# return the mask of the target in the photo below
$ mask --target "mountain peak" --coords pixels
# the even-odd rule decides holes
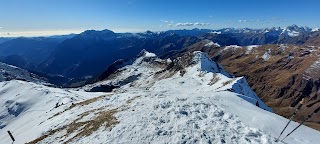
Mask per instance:
[[[87,30],[81,33],[80,35],[83,36],[113,36],[116,34],[112,31],[107,29],[99,31],[95,30]]]
[[[295,24],[292,25],[287,27],[290,28],[298,28],[300,27]]]

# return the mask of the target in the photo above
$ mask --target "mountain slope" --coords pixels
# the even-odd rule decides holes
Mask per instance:
[[[95,76],[102,72],[107,67],[115,61],[119,59],[130,58],[136,56],[143,48],[158,54],[173,50],[179,49],[199,41],[196,37],[182,37],[173,33],[155,33],[148,31],[145,33],[139,33],[135,34],[129,33],[115,33],[109,30],[98,31],[90,30],[91,31],[86,31],[76,36],[61,43],[46,61],[41,64],[41,71],[51,74],[57,74],[65,76],[65,77],[78,79],[82,78]]]
[[[227,71],[237,76],[244,76],[247,78],[250,85],[260,98],[264,100],[268,106],[272,107],[275,112],[286,117],[289,117],[295,109],[297,102],[306,97],[306,105],[304,105],[295,120],[300,121],[319,106],[319,65],[319,47],[315,46],[299,45],[263,45],[241,46],[228,46],[224,47],[210,46],[205,46],[210,42],[205,40],[195,44],[178,52],[175,54],[168,55],[167,57],[175,57],[180,56],[184,53],[200,50],[206,52],[214,59],[223,65]],[[309,121],[306,124],[311,127],[319,130],[320,128],[319,122],[320,114],[317,114]]]
[[[0,82],[1,91],[0,98],[0,106],[1,104],[0,113],[0,123],[1,143],[9,143],[10,139],[7,134],[7,130],[11,131],[15,137],[18,143],[26,143],[26,142],[36,138],[40,134],[44,132],[43,130],[50,128],[43,125],[41,127],[37,126],[46,121],[50,117],[55,114],[58,109],[62,110],[62,107],[65,107],[65,104],[71,104],[72,102],[81,100],[88,99],[93,96],[97,96],[97,94],[87,94],[79,92],[72,92],[72,91],[49,87],[34,83],[16,80]]]
[[[300,121],[307,115],[319,106],[319,96],[318,89],[320,88],[319,84],[318,49],[317,47],[282,45],[270,45],[268,46],[258,46],[252,48],[252,52],[248,52],[247,47],[240,48],[235,50],[230,49],[220,54],[218,60],[225,66],[227,70],[238,75],[245,75],[252,87],[263,100],[279,114],[289,117],[291,112],[294,111],[296,105],[302,98],[306,98],[306,104],[298,114],[296,120]],[[306,124],[319,130],[320,128],[319,124],[320,114],[317,114]]]
[[[41,37],[29,38],[22,37],[18,38],[12,39],[0,44],[0,57],[2,57],[1,61],[6,63],[24,68],[28,70],[35,70],[38,65],[48,57],[58,44],[64,40],[65,39],[55,38],[49,38]]]
[[[40,77],[35,74],[29,72],[23,69],[10,65],[3,63],[0,62],[0,82],[4,81],[17,80],[30,81],[28,82],[40,83],[44,84],[47,83],[47,79]]]
[[[253,93],[243,77],[235,78],[225,72],[221,66],[212,61],[204,54],[200,52],[191,53],[174,60],[163,60],[156,58],[153,53],[144,52],[132,65],[125,66],[113,74],[106,80],[80,88],[76,91],[49,88],[30,83],[23,83],[19,81],[1,82],[0,89],[7,89],[8,93],[1,94],[0,98],[9,99],[14,87],[31,87],[30,91],[35,91],[42,98],[35,103],[40,104],[47,103],[45,107],[38,107],[34,105],[22,114],[17,116],[13,121],[0,130],[0,138],[2,143],[9,143],[10,139],[6,134],[6,130],[11,130],[16,139],[16,143],[23,143],[27,142],[36,143],[150,143],[164,143],[168,142],[177,143],[274,143],[274,139],[288,120],[263,109],[271,110]],[[288,143],[314,143],[320,140],[320,133],[312,129],[303,126],[284,141]],[[88,90],[101,85],[109,85],[120,86],[109,93],[88,93],[79,91]],[[19,97],[28,97],[32,102],[36,99],[25,92],[14,91],[16,93],[20,93]],[[41,108],[41,112],[31,114],[31,110]],[[288,127],[291,129],[298,124],[294,123]],[[49,93],[40,93],[47,88]],[[57,103],[62,105],[54,108]],[[24,122],[29,122],[27,126]]]

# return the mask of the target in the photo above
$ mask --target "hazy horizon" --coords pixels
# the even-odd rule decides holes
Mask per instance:
[[[317,7],[320,3],[320,1],[311,0],[307,1],[297,0],[270,0],[266,1],[244,0],[239,1],[235,0],[216,1],[206,0],[197,1],[187,0],[182,2],[177,0],[150,1],[146,0],[95,0],[91,1],[81,0],[70,0],[66,1],[60,0],[51,1],[35,0],[30,0],[26,1],[20,0],[2,0],[0,7],[1,11],[0,16],[0,37],[36,36],[41,36],[60,35],[74,33],[80,33],[86,30],[92,29],[97,30],[109,29],[116,32],[143,32],[148,30],[155,31],[163,31],[173,29],[191,29],[195,28],[206,29],[217,29],[233,27],[234,28],[254,28],[283,27],[295,24],[299,26],[307,26],[311,28],[316,28],[320,27],[320,21],[319,16],[314,15],[320,11]]]

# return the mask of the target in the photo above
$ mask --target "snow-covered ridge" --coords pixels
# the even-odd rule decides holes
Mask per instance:
[[[17,117],[11,116],[10,121],[0,119],[0,123],[5,122],[5,126],[0,130],[0,143],[11,143],[10,138],[7,134],[7,130],[11,131],[16,139],[16,144],[29,142],[40,143],[160,143],[260,143],[267,144],[272,143],[288,120],[273,113],[256,95],[251,89],[244,77],[234,77],[226,72],[221,66],[210,59],[204,52],[193,52],[172,60],[163,60],[158,58],[151,53],[144,51],[132,64],[121,68],[106,80],[82,88],[77,91],[51,88],[28,82],[13,81],[0,83],[0,102],[10,101],[10,108],[14,109],[16,103],[21,103],[26,107]],[[303,143],[315,143],[319,141],[320,133],[312,129],[303,126],[289,137],[285,142],[294,144]],[[80,92],[91,88],[108,84],[120,86],[109,93],[96,93]],[[3,107],[0,112],[2,114],[7,112],[7,108]],[[287,129],[293,129],[298,123],[294,123]],[[16,87],[19,91],[14,91]]]
[[[6,131],[9,130],[13,133],[18,143],[25,143],[31,140],[36,138],[45,131],[55,126],[55,123],[47,123],[47,126],[37,126],[46,121],[60,110],[62,110],[72,103],[78,101],[88,99],[93,96],[101,95],[101,93],[94,94],[90,94],[81,92],[72,91],[65,89],[52,88],[34,83],[17,80],[8,81],[0,82],[0,139],[1,137],[0,143],[8,143],[11,139],[7,136]]]
[[[249,101],[253,103],[251,104],[261,103],[261,108],[271,111],[256,95],[250,88],[247,82],[244,77],[235,78],[223,69],[221,65],[211,60],[207,54],[202,52],[197,51],[176,59],[171,62],[154,57],[151,59],[147,56],[145,56],[150,54],[138,54],[140,55],[132,65],[125,66],[118,71],[121,73],[115,74],[116,76],[111,79],[91,85],[85,86],[87,87],[83,88],[88,90],[92,88],[101,85],[114,85],[118,86],[120,84],[124,81],[130,80],[131,84],[139,83],[139,87],[151,87],[160,79],[164,77],[167,78],[167,75],[173,76],[177,75],[179,79],[181,76],[188,75],[185,77],[194,77],[194,75],[203,76],[202,80],[210,82],[210,87],[208,87],[209,90],[218,91],[230,90],[235,92],[239,94],[250,96],[255,101]],[[215,78],[219,80],[214,83],[211,80]],[[124,88],[130,84],[126,83],[123,88]],[[187,83],[193,83],[191,79]],[[149,53],[144,51],[141,53]],[[157,79],[154,79],[156,75]]]

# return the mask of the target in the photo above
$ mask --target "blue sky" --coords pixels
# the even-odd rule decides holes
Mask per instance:
[[[39,35],[51,35],[55,34],[78,33],[84,30],[91,29],[101,30],[108,29],[118,32],[139,32],[148,30],[155,31],[160,31],[170,29],[182,29],[203,28],[216,29],[230,27],[240,28],[244,27],[255,28],[261,28],[277,26],[283,27],[294,24],[301,26],[308,26],[312,28],[320,27],[320,0],[0,0],[0,36],[15,36],[22,35],[26,36]]]

